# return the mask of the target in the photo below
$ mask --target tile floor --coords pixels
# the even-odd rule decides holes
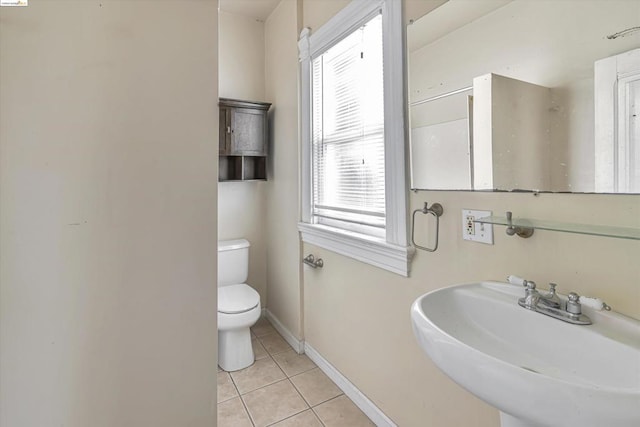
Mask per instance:
[[[251,329],[253,345],[256,361],[252,366],[242,370],[229,373],[218,368],[218,403],[217,407],[218,427],[260,427],[267,426],[290,427],[322,426],[329,427],[375,426],[330,379],[305,355],[298,355],[264,317]]]

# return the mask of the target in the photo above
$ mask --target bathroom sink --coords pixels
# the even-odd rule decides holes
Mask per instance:
[[[517,300],[525,295],[522,287],[500,282],[481,282],[444,288],[422,295],[412,304],[411,313],[414,332],[421,347],[438,367],[458,384],[501,411],[502,426],[622,427],[640,426],[640,322],[614,312],[598,311],[583,306],[583,312],[591,318],[592,325],[574,325],[519,307]]]

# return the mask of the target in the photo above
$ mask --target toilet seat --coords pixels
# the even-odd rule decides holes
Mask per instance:
[[[260,295],[252,288],[245,284],[237,284],[235,285],[224,286],[218,288],[218,312],[228,314],[236,314],[246,312],[251,310],[258,306],[260,302]]]

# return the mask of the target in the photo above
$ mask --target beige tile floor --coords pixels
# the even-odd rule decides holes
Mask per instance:
[[[218,403],[217,407],[218,427],[260,427],[267,426],[290,427],[354,427],[374,425],[330,379],[305,355],[298,355],[264,317],[252,329],[252,342],[256,359],[255,363],[246,369],[229,373],[218,368]]]

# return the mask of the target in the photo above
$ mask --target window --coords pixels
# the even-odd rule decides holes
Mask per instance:
[[[302,196],[302,221],[299,226],[304,241],[407,276],[413,249],[407,246],[406,211],[405,139],[404,134],[403,33],[401,15],[401,2],[392,0],[354,0],[313,35],[308,28],[302,31],[299,44],[301,67]]]
[[[385,219],[384,112],[382,54],[382,20],[379,14],[312,61],[312,192],[312,216],[315,223],[353,230],[384,238]]]

